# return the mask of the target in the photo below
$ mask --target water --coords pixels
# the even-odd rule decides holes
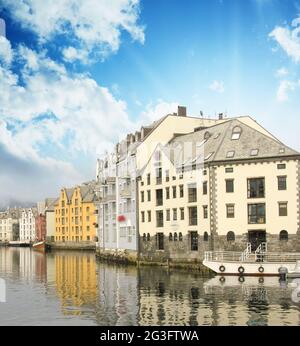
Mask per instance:
[[[0,325],[300,325],[300,308],[297,283],[281,284],[278,278],[265,278],[263,283],[257,278],[246,278],[242,284],[237,277],[227,277],[225,282],[221,283],[219,277],[204,278],[199,275],[175,271],[169,272],[162,268],[151,267],[147,268],[124,267],[99,263],[95,260],[95,254],[88,252],[73,252],[65,251],[53,252],[46,255],[35,252],[28,248],[0,248],[0,277],[6,281],[6,303],[0,303]]]

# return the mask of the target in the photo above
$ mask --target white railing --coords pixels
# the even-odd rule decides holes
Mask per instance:
[[[220,251],[219,251],[205,251],[204,258],[206,261],[221,262],[269,262],[286,263],[295,262],[300,259],[300,253],[290,252],[292,253],[277,253],[273,252],[256,254],[257,253],[248,254],[247,258],[243,257],[245,252]]]
[[[251,248],[251,243],[247,243],[247,247],[245,251],[242,254],[240,258],[240,261],[245,262],[246,260],[247,259],[248,259],[251,254],[252,249]]]
[[[259,245],[255,251],[255,257],[256,261],[260,262],[264,260],[263,259],[265,255],[266,253],[267,255],[267,243],[264,242]]]

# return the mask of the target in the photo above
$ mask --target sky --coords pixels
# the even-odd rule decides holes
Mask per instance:
[[[300,151],[298,132],[300,125],[300,1],[294,0],[62,0],[55,2],[48,0],[0,0],[0,16],[6,23],[0,22],[0,206],[36,201],[58,196],[61,186],[71,186],[95,178],[96,158],[101,156],[126,134],[167,114],[175,112],[179,104],[187,106],[189,116],[198,116],[202,110],[205,117],[213,118],[223,111],[228,117],[250,115],[287,145]]]

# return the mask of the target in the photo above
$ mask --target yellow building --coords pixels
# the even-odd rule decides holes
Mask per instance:
[[[72,188],[65,188],[61,189],[60,196],[55,206],[55,242],[94,242],[96,234],[96,211],[95,202],[96,198],[93,184],[85,184]]]

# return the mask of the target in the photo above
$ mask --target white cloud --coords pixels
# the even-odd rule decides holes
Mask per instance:
[[[279,78],[287,76],[289,72],[288,71],[285,67],[283,67],[277,70],[275,75]]]
[[[216,80],[212,82],[209,87],[210,90],[220,93],[224,93],[225,90],[224,83],[223,81],[218,81]]]
[[[289,97],[289,92],[290,92],[294,91],[297,86],[297,83],[290,81],[286,80],[282,80],[279,85],[279,87],[277,91],[277,99],[279,102],[283,102],[288,101]]]
[[[89,62],[89,53],[87,49],[77,49],[71,46],[68,47],[63,49],[62,53],[63,55],[63,59],[67,62],[71,63],[77,60],[79,60],[83,63],[85,64]]]
[[[299,35],[300,31],[300,18],[296,18],[298,19],[293,20],[291,26],[284,27],[278,26],[268,35],[277,42],[286,53],[290,57],[296,62],[300,62],[300,39]]]
[[[96,56],[104,57],[111,52],[116,52],[119,48],[121,41],[121,33],[124,31],[130,34],[133,40],[143,43],[145,39],[144,32],[144,27],[138,24],[139,16],[139,6],[140,0],[62,0],[54,2],[51,0],[22,0],[18,1],[2,0],[2,7],[9,10],[14,19],[18,21],[23,27],[31,30],[36,33],[42,42],[51,40],[57,35],[64,35],[64,39],[73,45],[67,44],[61,48],[63,53],[64,58],[70,61],[83,58],[86,63],[84,51],[90,54],[94,52]]]
[[[145,111],[142,112],[140,117],[140,121],[139,122],[140,126],[149,124],[161,118],[166,115],[170,114],[177,113],[179,104],[176,102],[171,102],[169,103],[162,100],[158,100],[157,103],[149,103],[146,107]]]
[[[0,36],[0,63],[1,61],[5,64],[9,66],[12,61],[13,57],[13,53],[10,42],[3,36]]]

